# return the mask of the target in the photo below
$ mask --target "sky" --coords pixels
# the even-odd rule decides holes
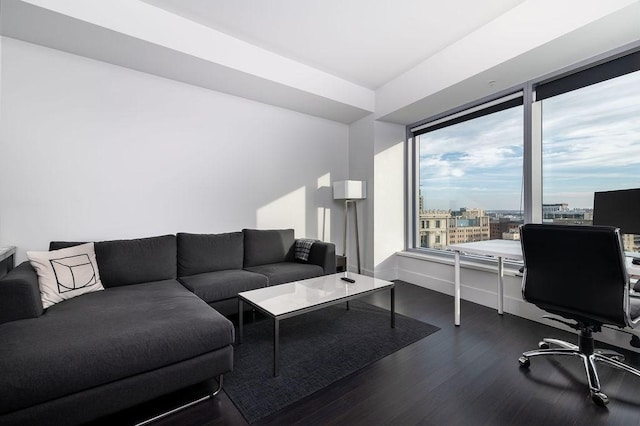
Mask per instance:
[[[542,105],[543,117],[543,203],[568,203],[570,208],[592,208],[594,191],[610,190],[640,187],[640,71],[544,100]],[[522,210],[523,126],[522,122],[523,106],[513,108],[424,134],[419,137],[420,161],[420,186],[426,209],[482,208],[486,210]]]

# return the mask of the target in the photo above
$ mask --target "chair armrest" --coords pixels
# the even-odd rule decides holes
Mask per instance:
[[[312,245],[309,254],[308,263],[319,265],[323,268],[325,275],[337,273],[336,272],[335,244],[331,243],[317,241]]]
[[[37,274],[29,262],[23,262],[0,280],[0,324],[20,319],[33,318],[39,317],[44,312],[39,289]]]

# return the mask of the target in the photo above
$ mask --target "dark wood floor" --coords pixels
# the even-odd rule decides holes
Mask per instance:
[[[359,371],[263,420],[260,424],[279,424],[402,425],[423,424],[446,425],[586,425],[640,425],[640,378],[602,365],[599,370],[602,389],[611,399],[607,408],[596,407],[591,401],[582,364],[578,358],[532,358],[530,370],[519,369],[517,359],[524,350],[535,349],[541,337],[554,337],[576,342],[575,335],[507,314],[501,316],[491,309],[462,300],[462,326],[453,326],[453,302],[452,297],[399,281],[396,292],[396,312],[439,326],[441,330]],[[156,425],[245,425],[245,421],[224,393],[213,399],[159,421]],[[369,296],[366,301],[388,307],[388,296],[385,292]],[[626,363],[640,367],[640,356],[621,349],[627,357]]]

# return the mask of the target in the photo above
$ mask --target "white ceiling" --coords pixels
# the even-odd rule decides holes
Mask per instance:
[[[375,119],[406,125],[473,101],[512,90],[514,86],[603,54],[640,43],[640,0],[423,0],[9,0],[0,0],[0,35],[224,93],[348,124],[374,113]]]
[[[493,0],[489,1],[465,0],[268,0],[144,0],[145,2],[227,34],[231,36],[365,87],[376,89],[438,52],[481,27],[525,0]]]

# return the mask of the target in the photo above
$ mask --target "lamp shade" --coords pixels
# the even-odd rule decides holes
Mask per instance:
[[[333,198],[337,200],[343,200],[366,199],[366,182],[364,181],[344,180],[346,181],[339,181],[333,183]]]

